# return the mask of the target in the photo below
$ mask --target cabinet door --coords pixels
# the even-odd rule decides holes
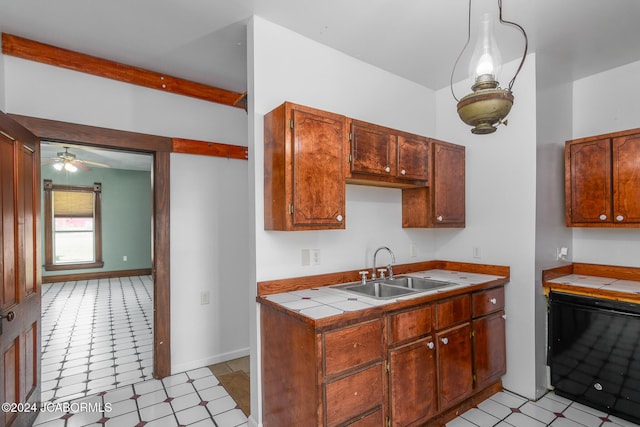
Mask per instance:
[[[419,420],[423,421],[437,412],[437,403],[435,346],[432,339],[428,338],[389,352],[389,359],[390,407],[392,426],[405,426]]]
[[[622,223],[640,223],[640,135],[633,135],[613,139],[612,155],[613,175],[613,217],[612,219],[615,224]]]
[[[473,348],[476,388],[481,388],[498,380],[506,373],[506,355],[504,310],[478,319],[473,320]]]
[[[351,128],[351,173],[357,173],[395,177],[397,172],[396,163],[396,138],[388,129],[371,124],[353,120]]]
[[[611,223],[612,210],[611,205],[612,196],[611,191],[611,143],[609,138],[594,141],[578,143],[568,143],[565,149],[565,178],[566,186],[565,191],[567,211],[566,216],[568,226],[583,223]]]
[[[345,202],[345,188],[343,164],[343,141],[345,121],[341,116],[327,115],[322,115],[320,111],[313,112],[293,109],[293,136],[292,140],[293,164],[293,192],[292,196],[293,212],[293,227],[299,227],[308,229],[308,226],[333,226],[333,228],[344,228]]]
[[[397,138],[398,149],[397,176],[400,178],[425,181],[428,181],[428,142],[426,138],[417,136],[399,135]]]
[[[440,410],[445,409],[463,400],[471,394],[473,388],[472,365],[471,326],[468,322],[461,325],[441,332],[436,335],[437,360],[438,372],[438,387],[440,402]]]
[[[465,227],[465,147],[433,140],[431,142],[433,159],[431,187],[432,199],[432,218],[434,227]]]

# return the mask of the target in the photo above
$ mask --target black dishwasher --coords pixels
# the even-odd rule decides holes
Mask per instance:
[[[640,424],[640,304],[636,304],[561,293],[551,291],[549,299],[548,361],[551,371],[551,383],[555,388],[555,393],[635,423]]]

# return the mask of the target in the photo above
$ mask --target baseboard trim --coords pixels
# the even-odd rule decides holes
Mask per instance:
[[[171,374],[174,375],[178,373],[184,372],[231,360],[247,356],[251,353],[249,347],[248,347],[229,352],[215,355],[205,358],[193,361],[176,364],[172,365]]]
[[[113,278],[124,277],[152,275],[152,268],[144,269],[123,270],[86,273],[68,274],[44,276],[42,278],[42,283],[51,283],[73,281],[89,280]]]

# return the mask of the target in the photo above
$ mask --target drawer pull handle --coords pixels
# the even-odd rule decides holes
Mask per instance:
[[[433,342],[429,342],[428,344],[427,342],[427,346],[429,349],[433,349],[434,348],[434,344]]]
[[[445,345],[449,344],[448,343],[448,339],[449,338],[445,337],[441,339],[441,342]]]
[[[357,390],[355,393],[354,391],[354,396],[357,396],[358,394]]]
[[[495,305],[496,303],[497,305],[497,299],[495,298],[491,298],[490,300],[491,304]]]

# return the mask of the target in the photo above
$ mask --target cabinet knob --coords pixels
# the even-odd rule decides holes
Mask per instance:
[[[441,341],[444,345],[448,344],[448,338],[446,337],[442,338],[441,337]]]
[[[624,220],[624,216],[620,215],[618,215],[617,217],[616,215],[616,220],[619,221],[619,222]]]
[[[401,172],[402,175],[405,175],[406,174],[406,170],[404,169],[402,169]]]
[[[505,320],[507,319],[507,315],[505,313],[504,315],[500,316]]]
[[[388,165],[385,169],[385,172],[390,173],[391,169]]]
[[[434,348],[434,344],[433,342],[429,342],[428,344],[427,342],[427,347],[432,350]]]
[[[336,219],[338,222],[342,222],[343,218],[343,216],[341,215],[337,215]]]
[[[444,216],[441,215],[437,216],[437,221],[441,222],[442,220],[443,222],[443,217]]]
[[[599,219],[603,221],[607,219],[607,216],[605,214],[601,214],[599,217]]]
[[[488,301],[490,301],[490,303],[494,305],[497,304],[497,300],[496,298],[492,298]]]

